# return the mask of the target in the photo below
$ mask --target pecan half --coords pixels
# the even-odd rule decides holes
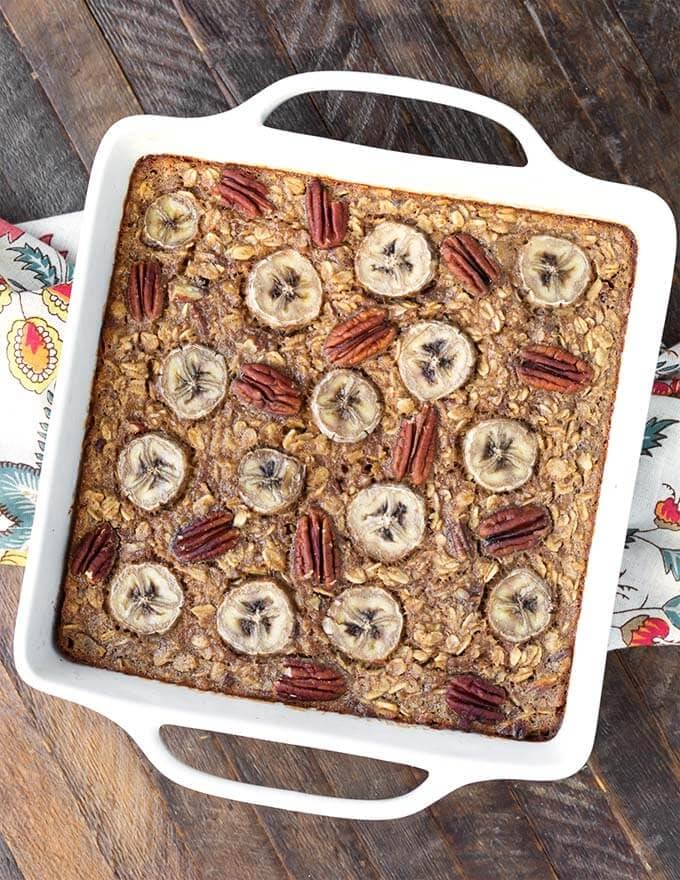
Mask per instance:
[[[327,249],[337,247],[343,240],[347,231],[349,212],[347,202],[330,199],[327,188],[323,185],[319,179],[312,179],[307,186],[305,196],[305,205],[310,235],[314,244],[318,247]]]
[[[294,542],[293,559],[293,569],[295,576],[301,579],[309,578],[317,585],[332,586],[338,579],[339,557],[332,522],[327,513],[319,508],[312,508],[309,513],[302,516],[298,521]]]
[[[171,550],[178,560],[182,562],[203,562],[215,559],[234,547],[240,536],[240,529],[233,527],[233,513],[227,509],[217,509],[203,517],[192,521],[179,529],[171,545]]]
[[[337,699],[346,692],[346,682],[344,676],[337,670],[329,666],[310,660],[302,658],[291,658],[286,661],[285,674],[275,684],[275,692],[278,697],[285,700],[312,701],[327,701]]]
[[[539,389],[567,393],[574,393],[587,387],[592,381],[593,371],[590,365],[584,360],[565,350],[553,345],[535,344],[526,347],[521,351],[515,368],[518,375],[526,384]]]
[[[324,354],[333,365],[346,367],[357,366],[369,358],[386,350],[395,338],[397,330],[388,319],[387,313],[379,308],[370,308],[359,312],[345,321],[335,326],[328,335],[324,347]]]
[[[401,480],[408,476],[413,485],[419,486],[426,481],[433,465],[436,451],[438,434],[438,412],[434,406],[427,403],[414,419],[402,419],[393,450],[392,459],[392,469],[395,479]]]
[[[298,414],[302,407],[302,398],[300,390],[290,378],[272,366],[262,363],[250,363],[242,365],[239,377],[234,380],[231,387],[233,393],[243,402],[269,414],[283,416],[289,416]]]
[[[71,560],[70,569],[72,575],[76,577],[83,576],[93,584],[102,583],[109,575],[117,559],[119,546],[119,538],[115,529],[107,522],[102,522],[84,535],[74,549]]]
[[[273,206],[267,197],[268,191],[266,186],[247,173],[236,169],[223,169],[220,181],[214,186],[214,191],[224,201],[238,209],[249,217],[257,217],[269,211]]]
[[[536,546],[552,529],[552,521],[547,508],[541,505],[510,506],[497,511],[480,522],[478,528],[482,549],[485,554],[494,557],[503,557]]]
[[[487,254],[479,241],[467,233],[457,233],[445,239],[441,246],[441,254],[449,270],[468,292],[475,294],[483,294],[495,283],[499,280],[501,273],[500,266]]]
[[[473,559],[476,555],[476,545],[474,540],[471,535],[469,528],[465,522],[461,520],[453,520],[449,523],[446,534],[448,552],[461,563]]]
[[[476,675],[463,673],[453,676],[449,682],[446,690],[445,699],[449,708],[465,721],[486,722],[497,722],[503,719],[505,714],[502,707],[507,695],[504,688]]]
[[[160,264],[156,260],[137,261],[132,265],[128,279],[127,294],[127,303],[130,316],[136,321],[155,320],[161,316],[165,303],[165,292],[162,284]]]

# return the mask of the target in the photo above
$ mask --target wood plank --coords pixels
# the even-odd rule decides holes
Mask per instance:
[[[126,877],[142,880],[151,873],[167,872],[169,876],[201,877],[201,859],[195,857],[191,847],[174,821],[163,792],[153,779],[147,765],[124,732],[113,723],[89,711],[53,698],[21,689],[23,703],[30,709],[34,726],[46,743],[62,771],[87,823],[91,838],[95,840],[108,862]]]
[[[415,815],[387,822],[355,823],[355,827],[364,844],[374,856],[383,876],[387,876],[393,880],[412,880],[416,878],[445,877],[469,877],[468,873],[462,868],[455,851],[441,833],[439,826],[427,810]],[[314,753],[319,772],[327,782],[332,795],[344,797],[394,797],[413,789],[425,776],[424,772],[401,765],[368,760],[340,754],[318,751]]]
[[[539,37],[531,17],[521,3],[471,5],[454,0],[434,0],[441,23],[460,50],[483,92],[508,104],[527,116],[559,158],[587,174],[614,179],[618,177],[616,166],[594,137],[590,122],[550,50]]]
[[[308,878],[312,880],[326,880],[330,877],[337,877],[343,880],[365,880],[381,877],[379,861],[360,838],[360,824],[301,814],[291,815],[283,811],[258,807],[257,812],[292,878]],[[235,737],[215,735],[224,753],[224,773],[233,768],[240,779],[257,784],[267,784],[324,794],[333,794],[332,789],[321,773],[311,750]]]
[[[264,0],[261,4],[275,27],[279,38],[294,69],[298,71],[330,69],[380,71],[381,67],[368,41],[357,27],[351,13],[345,5],[331,0]],[[369,94],[347,93],[316,93],[313,100],[325,122],[332,137],[357,143],[416,153],[430,153],[413,119],[403,103]]]
[[[680,342],[680,257],[676,257],[676,261],[669,303],[665,321],[663,336],[663,343],[668,346],[672,346]]]
[[[390,878],[432,877],[461,875],[472,880],[508,880],[545,880],[556,875],[522,809],[513,799],[508,784],[499,782],[472,786],[459,790],[420,814],[390,823],[368,823],[357,826],[362,837],[376,855],[380,865]],[[320,770],[335,795],[344,796],[392,796],[410,789],[422,779],[422,773],[403,766],[364,761],[348,756],[317,752],[315,756]],[[410,853],[408,861],[404,862],[404,852]]]
[[[592,873],[600,880],[637,880],[649,874],[650,867],[636,849],[635,845],[610,809],[607,798],[591,771],[586,768],[578,774],[563,782],[542,784],[526,783],[513,785],[513,793],[526,812],[559,878],[585,877]]]
[[[244,769],[249,780],[253,778],[251,763],[259,768],[258,782],[289,788],[301,787],[305,791],[341,797],[382,798],[397,796],[411,790],[425,775],[406,766],[334,753],[286,746],[278,744],[229,738],[220,738],[231,756],[236,748],[240,755],[245,748],[251,762]],[[411,880],[415,877],[463,877],[455,857],[432,818],[425,811],[415,816],[388,822],[361,822],[349,823],[329,819],[325,821],[336,838],[346,840],[345,828],[349,827],[359,840],[364,852],[369,853],[379,875],[399,880]],[[292,773],[291,767],[303,769]],[[405,851],[409,854],[408,860],[404,860]]]
[[[100,139],[108,128],[121,117],[140,112],[140,106],[112,53],[87,8],[81,0],[53,0],[48,4],[28,4],[20,0],[3,0],[2,13],[50,100],[82,161],[89,168]]]
[[[666,198],[677,209],[680,205],[680,196],[674,186],[674,171],[680,162],[680,140],[677,135],[678,119],[671,113],[646,65],[636,50],[620,20],[603,0],[545,0],[539,3],[528,0],[526,4],[537,27],[550,48],[599,137],[600,145],[608,152],[624,179],[651,188]],[[649,162],[650,153],[660,161]]]
[[[231,100],[211,72],[172,4],[163,0],[138,0],[134,4],[123,0],[87,0],[87,4],[145,112],[181,116],[199,116],[213,114],[228,109]]]
[[[32,79],[30,68],[4,22],[0,19],[0,115],[3,121],[3,152],[0,170],[0,217],[15,222],[32,217],[78,209],[82,206],[86,185],[86,173],[39,84]]]
[[[384,72],[431,80],[477,91],[479,86],[454,42],[443,38],[441,22],[429,4],[402,4],[397,11],[390,0],[366,0],[360,4],[349,4],[359,27],[369,42]],[[523,153],[513,136],[500,127],[483,118],[449,108],[442,108],[425,103],[409,102],[408,107],[421,136],[432,153],[446,157],[503,164],[523,164]]]
[[[345,4],[324,0],[320,3],[315,0],[287,0],[283,3],[269,1],[262,4],[274,23],[281,41],[285,43],[287,54],[296,70],[330,69],[383,71],[369,42],[357,27],[351,12]],[[332,137],[370,146],[375,146],[415,153],[430,153],[417,124],[404,102],[369,94],[349,93],[316,93],[312,99],[325,120]],[[319,32],[324,36],[319,44]]]
[[[680,775],[677,758],[660,739],[656,724],[625,671],[616,652],[610,659],[603,693],[598,734],[595,751],[589,765],[606,795],[610,807],[635,843],[644,860],[651,865],[654,877],[673,877],[680,848],[680,831],[676,819],[680,812]]]
[[[658,728],[660,738],[676,756],[680,754],[680,701],[676,698],[680,691],[680,664],[678,660],[677,649],[672,648],[668,650],[651,647],[617,652],[618,660],[634,683],[648,709],[647,715]]]
[[[114,871],[101,850],[57,762],[50,753],[49,748],[32,726],[28,712],[18,696],[4,667],[0,664],[0,742],[2,746],[2,757],[0,761],[0,783],[4,804],[12,807],[0,809],[0,832],[13,852],[20,870],[26,880],[43,880],[47,877],[57,877],[69,880],[84,877],[114,880]]]
[[[176,823],[190,841],[194,852],[200,855],[201,867],[200,880],[221,880],[233,876],[239,878],[257,878],[261,880],[284,880],[291,877],[260,820],[256,809],[247,805],[208,797],[172,783],[154,771],[158,786],[163,791]],[[185,762],[206,772],[235,778],[236,774],[233,766],[225,766],[225,755],[211,733],[167,727],[163,732],[164,739],[175,755]]]
[[[555,880],[558,876],[544,851],[521,806],[513,796],[510,786],[504,782],[487,782],[465,787],[430,807],[429,811],[436,820],[464,868],[466,875],[472,880]]]
[[[261,60],[257,73],[257,87],[262,87],[277,78],[301,70],[328,68],[384,70],[384,66],[344,5],[327,0],[290,0],[264,3],[261,10],[256,3],[245,9],[234,0],[221,0],[208,6],[196,2],[182,3],[183,16],[210,64],[224,81],[231,94],[240,101],[254,92],[252,66],[244,64],[243,46],[247,46],[246,59],[256,52]],[[368,95],[320,94],[311,99],[295,99],[273,114],[270,123],[300,131],[413,152],[425,152],[469,158],[468,147],[479,155],[479,141],[491,146],[492,161],[505,162],[505,152],[498,148],[495,127],[486,121],[459,114],[454,125],[452,111]],[[216,44],[221,47],[233,40],[231,22],[237,14],[240,18],[241,49],[227,58],[217,55]],[[323,33],[323,51],[319,51],[319,32]]]
[[[659,104],[663,112],[671,112],[671,108],[680,107],[680,79],[677,72],[680,66],[680,16],[676,0],[611,0],[613,5],[650,70],[657,84],[668,100],[669,106]]]
[[[0,880],[24,880],[23,876],[17,865],[13,855],[4,840],[0,835]]]
[[[216,0],[207,4],[201,0],[175,0],[175,4],[186,26],[208,65],[220,80],[235,103],[240,103],[275,80],[295,72],[272,22],[256,3],[244,4],[238,0]],[[271,116],[271,124],[291,130],[324,136],[328,131],[310,98],[304,97],[288,102]]]
[[[352,823],[351,828],[383,874],[398,880],[416,877],[461,876],[483,880],[512,876],[520,879],[543,880],[554,875],[532,829],[504,783],[496,783],[491,794],[489,786],[468,787],[447,798],[430,811],[389,823]],[[315,793],[352,797],[388,797],[408,791],[421,777],[406,767],[358,758],[233,737],[215,737],[225,751],[221,758],[215,755],[213,738],[195,732],[169,729],[163,734],[174,752],[189,763],[206,771],[261,784],[303,789]],[[327,852],[315,855],[317,849],[305,841],[305,835],[320,834],[353,853],[358,848],[347,842],[347,823],[328,819],[314,820],[318,828],[310,829],[311,818],[296,816],[294,820],[283,812],[258,809],[259,814],[292,876],[325,877]],[[289,828],[293,821],[302,825],[295,833],[301,835],[292,850]],[[177,790],[184,799],[192,800],[191,794]],[[497,852],[503,852],[503,860],[499,863]]]

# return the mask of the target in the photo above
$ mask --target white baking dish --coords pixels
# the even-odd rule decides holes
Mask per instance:
[[[500,778],[551,780],[575,773],[586,761],[594,740],[611,614],[650,390],[672,274],[676,228],[667,204],[649,191],[586,177],[560,162],[521,114],[488,98],[439,84],[366,73],[320,72],[297,75],[277,82],[237,108],[217,116],[190,120],[140,115],[119,121],[104,136],[94,163],[87,195],[71,309],[42,476],[30,553],[16,626],[15,655],[18,672],[31,686],[98,711],[125,728],[156,767],[175,782],[212,795],[269,806],[340,817],[371,819],[407,816],[467,783]],[[614,442],[610,442],[584,592],[564,721],[558,733],[550,742],[530,743],[358,718],[211,693],[79,665],[67,660],[55,648],[54,634],[64,560],[102,319],[129,175],[137,159],[149,153],[168,153],[289,169],[394,188],[442,194],[613,221],[629,226],[638,241],[638,263],[612,424]],[[262,124],[273,108],[294,95],[324,90],[382,93],[458,107],[489,117],[510,130],[525,148],[527,166],[503,167],[403,154],[266,128]],[[380,800],[343,799],[263,787],[217,777],[183,764],[169,752],[160,735],[161,725],[178,725],[349,753],[417,766],[429,771],[425,781],[407,795]]]

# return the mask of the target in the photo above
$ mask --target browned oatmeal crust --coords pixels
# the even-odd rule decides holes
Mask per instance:
[[[79,662],[222,693],[316,704],[320,709],[539,740],[555,735],[561,720],[634,274],[635,242],[628,230],[618,225],[445,197],[400,192],[262,168],[239,168],[180,157],[150,156],[139,161],[132,174],[111,282],[73,521],[71,546],[85,558],[91,530],[107,522],[121,541],[111,575],[83,578],[88,559],[66,572],[58,637],[61,650]],[[390,482],[401,429],[399,474],[426,505],[426,535],[416,550],[392,564],[371,559],[352,541],[347,525],[347,507],[359,491],[376,482]],[[320,313],[310,324],[285,333],[265,326],[244,306],[246,279],[257,262],[282,249],[293,249],[312,263],[324,290]],[[477,353],[471,378],[450,394],[425,405],[408,393],[397,367],[402,332],[424,321],[449,322],[467,334]],[[363,238],[384,220],[409,224],[426,235],[436,266],[433,282],[415,295],[392,299],[371,295],[356,281],[354,259]],[[294,631],[283,653],[255,657],[237,653],[217,634],[216,611],[229,591],[251,579],[268,579],[283,588],[295,611]],[[330,603],[347,588],[363,585],[381,587],[397,600],[404,618],[399,645],[381,663],[359,663],[334,647],[321,626]],[[468,430],[486,419],[519,419],[538,441],[538,459],[529,480],[513,491],[494,494],[476,483],[462,465],[461,442]],[[180,615],[169,630],[142,636],[118,625],[108,609],[109,586],[124,565],[157,562],[173,573],[185,594]],[[132,438],[153,432],[175,441],[188,456],[188,478],[175,498],[151,514],[121,494],[115,471],[120,451]],[[335,443],[319,431],[310,412],[311,390],[334,367],[347,362],[379,390],[383,411],[378,427],[358,443]],[[528,304],[517,255],[533,235],[569,239],[586,254],[592,272],[585,292],[571,305],[555,308]],[[206,346],[223,356],[227,374],[226,394],[209,414],[196,420],[179,418],[160,394],[159,376],[170,351],[188,345]],[[495,636],[486,619],[489,590],[515,569],[529,569],[548,586],[552,603],[550,624],[535,637],[515,644]],[[242,454],[259,447],[276,448],[305,466],[304,488],[295,502],[274,515],[261,515],[244,503],[237,484]],[[142,233],[145,211],[161,195],[177,191],[194,196],[198,211],[197,233],[187,246],[175,250],[149,246]],[[371,309],[380,311],[379,327],[349,345],[349,361],[340,356],[353,317]],[[429,406],[437,412],[435,440],[415,432]],[[506,507],[525,511],[495,517]],[[228,550],[212,559],[219,542]]]

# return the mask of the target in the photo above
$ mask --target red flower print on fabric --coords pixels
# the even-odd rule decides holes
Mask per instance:
[[[621,629],[623,639],[625,644],[630,647],[641,646],[649,646],[655,644],[657,639],[662,640],[668,636],[670,629],[669,625],[664,619],[652,617],[643,614],[630,619],[625,623]]]
[[[670,496],[657,502],[655,506],[655,524],[658,528],[674,530],[680,530],[680,506],[676,498],[674,490],[666,484],[664,484],[671,492]]]
[[[655,380],[653,384],[653,389],[652,394],[660,396],[671,396],[676,397],[680,396],[680,377],[668,381],[660,380]]]

